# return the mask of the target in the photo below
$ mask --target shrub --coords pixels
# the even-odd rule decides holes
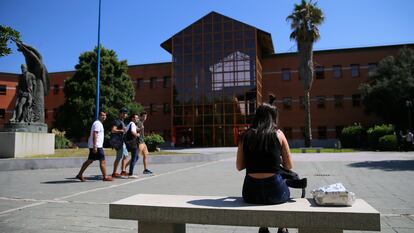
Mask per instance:
[[[72,142],[65,137],[66,132],[64,131],[60,131],[57,129],[52,129],[52,133],[55,134],[55,149],[62,149],[69,148]]]
[[[384,124],[382,125],[375,125],[375,126],[368,129],[367,132],[368,143],[371,148],[376,149],[380,149],[378,148],[379,144],[379,139],[384,136],[387,135],[391,135],[394,133],[394,129],[393,125],[389,124],[389,125]]]
[[[378,148],[383,151],[394,151],[398,150],[398,145],[397,138],[395,134],[391,134],[393,135],[385,135],[380,138],[379,139],[378,144]]]
[[[343,128],[342,131],[340,139],[343,148],[359,148],[363,146],[364,131],[363,127],[359,124],[355,123],[354,125]]]
[[[145,136],[145,143],[147,146],[149,151],[152,152],[156,150],[157,146],[165,142],[161,135],[157,134],[152,134],[148,136]]]

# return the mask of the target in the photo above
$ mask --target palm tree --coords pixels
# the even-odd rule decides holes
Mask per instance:
[[[316,3],[312,3],[312,0],[308,2],[302,0],[300,4],[295,4],[292,14],[288,16],[286,20],[290,21],[292,32],[289,39],[296,41],[299,55],[299,75],[303,82],[304,88],[305,121],[305,146],[310,148],[312,139],[311,127],[310,104],[310,92],[313,81],[313,43],[319,39],[320,37],[318,26],[324,21],[324,16],[322,10],[318,8]]]

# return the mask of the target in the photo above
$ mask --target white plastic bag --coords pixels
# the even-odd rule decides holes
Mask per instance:
[[[352,192],[347,191],[345,187],[340,183],[336,183],[336,184],[327,185],[311,191],[312,194],[315,201],[318,205],[327,206],[352,206],[353,203],[354,205],[355,199],[355,194]]]

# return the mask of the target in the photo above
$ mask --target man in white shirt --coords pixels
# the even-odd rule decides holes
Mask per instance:
[[[100,164],[100,168],[103,176],[103,181],[112,181],[112,176],[106,176],[106,165],[103,147],[104,137],[104,128],[102,122],[104,122],[106,118],[106,114],[104,111],[100,111],[99,116],[99,120],[95,120],[91,128],[90,135],[88,140],[89,154],[88,158],[83,164],[76,178],[83,182],[85,181],[85,178],[82,176],[87,167],[96,160],[99,160]]]

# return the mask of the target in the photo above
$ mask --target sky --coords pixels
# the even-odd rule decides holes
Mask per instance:
[[[296,52],[295,42],[289,39],[291,30],[286,18],[292,11],[295,3],[300,3],[301,0],[159,0],[102,0],[100,40],[103,46],[116,52],[119,60],[127,60],[129,65],[133,65],[164,62],[171,62],[171,55],[159,45],[175,34],[212,11],[214,11],[262,30],[271,33],[276,53]],[[11,27],[20,32],[22,41],[34,47],[42,54],[44,63],[50,72],[72,71],[78,62],[79,55],[84,52],[93,50],[98,40],[98,10],[99,0],[0,0],[0,24]],[[414,1],[410,0],[320,0],[316,3],[324,11],[325,21],[320,27],[321,38],[314,46],[314,50],[320,50],[414,43]],[[15,44],[9,44],[13,51],[11,55],[0,57],[0,72],[13,73],[20,73],[20,64],[24,63],[24,56],[16,50]]]

